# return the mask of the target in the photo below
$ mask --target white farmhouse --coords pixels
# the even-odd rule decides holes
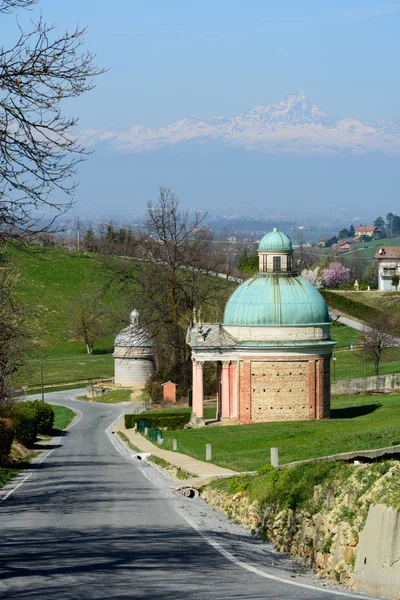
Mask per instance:
[[[385,292],[396,291],[398,286],[397,287],[393,285],[392,281],[394,277],[400,277],[400,246],[380,246],[376,252],[374,257],[378,262],[378,289]]]

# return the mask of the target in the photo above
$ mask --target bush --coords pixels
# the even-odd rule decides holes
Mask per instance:
[[[37,438],[38,428],[38,423],[36,411],[33,405],[33,402],[28,402],[24,403],[17,404],[16,412],[17,424],[15,430],[15,438],[25,446],[30,446],[34,444]]]
[[[55,415],[54,408],[50,405],[40,400],[37,400],[32,402],[28,402],[28,404],[32,404],[34,409],[36,413],[37,423],[38,432],[46,434],[51,433],[53,429]]]
[[[4,418],[0,418],[0,465],[5,463],[10,452],[15,433],[14,422],[10,419]]]
[[[320,292],[329,306],[329,308],[338,310],[350,316],[358,318],[362,320],[375,317],[379,314],[376,309],[353,300],[341,294],[328,291],[329,290],[320,290]]]
[[[125,427],[128,429],[134,427],[139,420],[145,420],[151,427],[171,429],[183,429],[185,424],[189,423],[191,416],[191,411],[184,412],[182,411],[178,412],[170,411],[152,411],[138,414],[125,414]]]

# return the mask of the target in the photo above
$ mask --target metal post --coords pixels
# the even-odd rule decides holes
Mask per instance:
[[[157,440],[158,445],[162,445],[163,443],[163,439],[161,435],[159,434],[158,433]]]
[[[44,403],[44,394],[43,377],[43,364],[41,360],[40,362],[40,368],[41,386],[41,394],[42,400]]]
[[[173,451],[176,451],[177,449],[177,440],[175,439],[173,439]]]
[[[276,447],[270,449],[271,459],[271,464],[274,468],[278,467],[279,463],[278,448]]]
[[[334,381],[336,381],[336,357],[333,357],[333,363],[334,377]]]
[[[212,448],[211,444],[206,444],[206,461],[211,461],[212,457]]]

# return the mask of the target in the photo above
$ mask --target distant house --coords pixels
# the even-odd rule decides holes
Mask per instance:
[[[374,239],[379,236],[380,230],[375,226],[360,226],[355,229],[355,238],[356,240],[360,240],[363,236],[366,236],[372,239]]]
[[[346,242],[339,244],[338,249],[340,251],[347,251],[351,249],[351,244],[349,242]]]
[[[378,248],[373,258],[378,261],[378,287],[379,291],[396,291],[397,287],[392,284],[393,277],[400,276],[400,246],[391,246],[385,247],[383,246]]]

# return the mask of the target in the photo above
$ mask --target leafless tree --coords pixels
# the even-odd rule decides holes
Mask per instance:
[[[0,268],[0,417],[9,417],[15,396],[15,388],[20,385],[27,353],[30,349],[32,333],[28,320],[30,310],[18,300],[16,291],[18,279],[13,269],[9,266]]]
[[[13,47],[8,48],[0,47],[0,237],[20,238],[37,231],[50,230],[56,217],[65,212],[71,205],[76,185],[75,177],[77,165],[85,158],[86,151],[73,131],[78,119],[63,115],[63,103],[66,99],[77,98],[94,87],[94,77],[103,72],[94,65],[94,56],[84,48],[85,28],[76,27],[73,31],[56,34],[55,25],[48,25],[40,15],[27,32],[17,23],[18,31]],[[31,8],[36,0],[0,0],[0,13],[3,19],[13,18],[4,14],[16,9]]]
[[[396,317],[390,317],[386,314],[378,311],[375,315],[365,318],[365,325],[362,333],[362,337],[364,352],[372,358],[374,365],[375,375],[379,375],[379,370],[380,364],[384,350],[400,346],[400,339],[396,336],[400,336],[400,320]]]
[[[173,191],[161,187],[157,203],[148,202],[148,216],[144,224],[140,245],[142,250],[142,260],[136,261],[108,259],[107,264],[110,271],[110,281],[129,290],[132,295],[132,303],[140,311],[142,323],[150,330],[155,340],[157,369],[163,376],[174,377],[179,384],[188,385],[190,378],[190,355],[186,340],[186,331],[192,317],[194,307],[198,308],[203,307],[203,316],[207,318],[206,310],[213,306],[217,311],[223,304],[217,295],[221,293],[222,283],[205,275],[209,245],[208,229],[204,224],[205,215],[197,213],[191,215],[180,207],[179,201]]]
[[[92,286],[80,291],[78,295],[74,298],[68,311],[69,336],[83,342],[86,347],[87,354],[92,355],[95,343],[101,338],[108,334],[112,328],[112,316],[110,308],[104,303],[102,290],[98,287]]]

